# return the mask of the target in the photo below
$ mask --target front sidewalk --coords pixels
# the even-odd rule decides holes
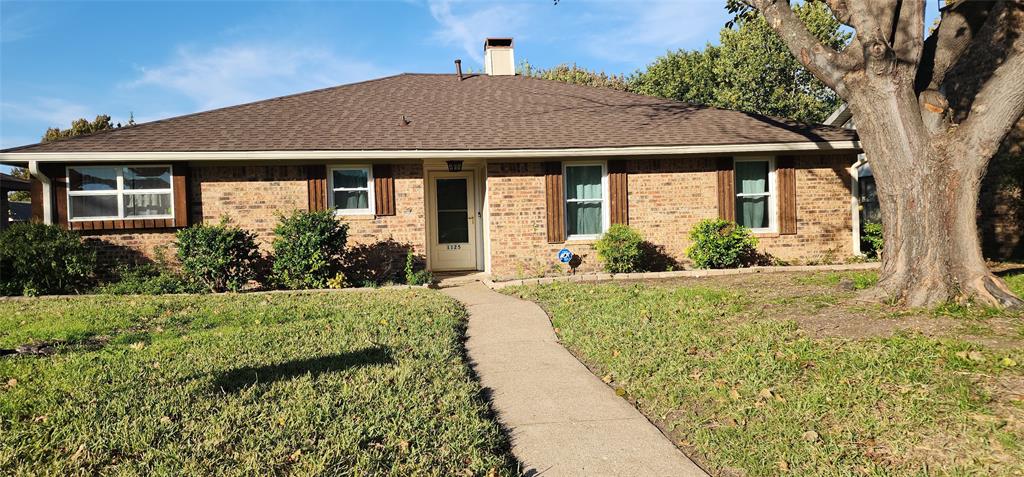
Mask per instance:
[[[511,433],[513,453],[523,465],[522,475],[581,475],[707,476],[704,472],[684,455],[653,425],[638,411],[603,383],[559,344],[546,315],[536,304],[494,292],[481,282],[441,290],[462,302],[469,312],[467,352],[484,388],[488,391],[499,420]]]

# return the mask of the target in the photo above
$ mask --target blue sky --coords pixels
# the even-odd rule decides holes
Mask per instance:
[[[563,0],[556,6],[549,0],[522,1],[422,0],[395,1],[215,2],[100,2],[0,1],[0,148],[36,142],[48,127],[66,127],[74,118],[110,114],[117,123],[133,115],[140,122],[403,72],[452,72],[454,58],[461,58],[468,68],[481,70],[483,37],[512,36],[516,41],[516,56],[542,68],[568,62],[613,73],[630,73],[669,49],[702,47],[706,42],[714,42],[728,17],[722,0]]]

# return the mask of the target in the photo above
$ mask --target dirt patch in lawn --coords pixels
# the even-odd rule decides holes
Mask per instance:
[[[755,302],[749,312],[739,315],[738,319],[794,320],[809,337],[859,339],[891,336],[898,333],[919,333],[931,337],[955,337],[987,347],[1006,349],[1024,347],[1024,311],[1002,311],[974,306],[950,306],[933,309],[905,309],[886,305],[865,297],[861,289],[873,285],[875,272],[837,272],[795,273],[771,273],[641,281],[646,285],[665,287],[684,286],[718,288],[733,291]],[[1003,274],[1024,270],[1024,265],[1002,264],[997,272]]]

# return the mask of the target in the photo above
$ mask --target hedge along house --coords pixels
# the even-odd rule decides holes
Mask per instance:
[[[201,222],[215,222],[225,215],[269,243],[278,215],[296,210],[332,210],[350,226],[350,241],[365,244],[391,239],[414,248],[434,271],[481,270],[497,278],[540,275],[561,267],[555,253],[565,246],[583,258],[582,270],[599,267],[592,243],[613,223],[628,223],[672,258],[683,261],[688,231],[702,218],[724,217],[754,229],[763,250],[785,260],[806,261],[853,254],[850,169],[860,151],[855,132],[837,127],[804,125],[781,119],[515,75],[511,39],[490,39],[485,42],[485,74],[404,74],[177,117],[58,141],[3,150],[0,162],[28,167],[33,175],[34,219],[76,230],[114,249],[152,255],[156,246],[172,243],[175,229]]]

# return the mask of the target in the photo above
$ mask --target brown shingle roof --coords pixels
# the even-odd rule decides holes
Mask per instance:
[[[471,76],[460,82],[451,74],[403,74],[162,120],[49,143],[12,148],[3,152],[155,152],[307,150],[445,150],[542,149],[641,146],[677,146],[855,140],[856,132],[834,127],[802,125],[791,121],[741,112],[699,106],[612,90],[519,76]]]

